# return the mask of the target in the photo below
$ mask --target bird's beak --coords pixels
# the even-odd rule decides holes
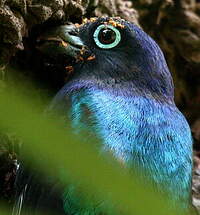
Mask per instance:
[[[53,57],[54,56],[55,57],[59,55],[70,56],[74,58],[76,58],[84,47],[84,45],[78,35],[78,28],[71,24],[72,25],[64,25],[54,28],[51,29],[47,31],[43,34],[38,37],[37,42],[37,46],[36,46],[40,51]]]

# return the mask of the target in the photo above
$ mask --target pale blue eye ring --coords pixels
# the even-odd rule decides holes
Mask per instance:
[[[111,25],[101,24],[103,25],[98,26],[96,30],[94,32],[93,37],[95,42],[97,46],[103,49],[109,49],[113,48],[118,45],[121,40],[121,34],[119,30]],[[99,33],[104,29],[109,29],[113,31],[115,35],[115,39],[112,43],[108,44],[103,44],[105,43],[100,42],[99,37]]]

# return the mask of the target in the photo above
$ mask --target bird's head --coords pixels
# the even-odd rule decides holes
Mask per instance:
[[[91,85],[95,85],[101,88],[106,89],[113,90],[119,94],[124,93],[128,95],[137,94],[145,96],[149,96],[160,99],[173,100],[173,86],[172,79],[162,52],[156,42],[141,29],[135,25],[120,18],[107,18],[92,18],[81,25],[66,25],[60,26],[48,32],[41,37],[44,42],[39,48],[44,52],[54,54],[60,53],[73,60],[71,61],[71,65],[65,65],[67,73],[70,74],[69,82],[87,87]]]

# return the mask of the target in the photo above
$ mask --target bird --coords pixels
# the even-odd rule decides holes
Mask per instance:
[[[70,122],[74,132],[79,132],[86,130],[100,140],[100,147],[102,151],[108,152],[130,169],[136,168],[141,170],[141,178],[146,174],[152,179],[156,189],[167,192],[175,207],[178,203],[183,210],[187,212],[191,210],[192,151],[192,140],[190,128],[185,118],[176,106],[174,99],[174,87],[172,77],[162,51],[156,42],[138,26],[118,17],[101,17],[84,20],[83,24],[58,26],[40,37],[41,42],[39,49],[43,52],[50,55],[59,54],[64,55],[68,58],[73,59],[72,64],[65,67],[67,75],[67,82],[57,93],[50,104],[47,112],[56,110]],[[17,192],[15,206],[13,210],[13,215],[28,214],[35,209],[45,209],[53,210],[59,214],[81,214],[81,207],[73,193],[77,189],[72,186],[65,196],[64,191],[59,189],[57,183],[50,180],[41,182],[40,175],[31,171],[27,171],[25,166],[21,165],[18,171],[16,182]]]

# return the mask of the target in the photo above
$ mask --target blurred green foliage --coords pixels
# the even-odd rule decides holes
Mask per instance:
[[[170,215],[179,214],[184,215],[181,212],[168,210],[170,202],[158,193],[154,192],[151,186],[137,179],[137,171],[131,174],[128,171],[128,170],[111,156],[103,155],[99,153],[91,140],[91,144],[84,143],[83,136],[77,136],[72,133],[70,129],[70,125],[60,123],[55,117],[51,118],[46,116],[45,114],[41,114],[41,110],[44,106],[41,100],[34,97],[26,96],[26,90],[34,91],[30,86],[22,87],[23,84],[18,84],[17,88],[10,88],[0,93],[0,130],[8,129],[15,133],[21,138],[24,143],[28,145],[26,152],[26,158],[43,173],[56,178],[57,177],[61,178],[61,175],[55,175],[55,170],[62,168],[62,182],[65,187],[70,183],[78,183],[82,191],[87,195],[91,195],[101,199],[107,200],[121,214],[134,215]],[[11,214],[2,209],[1,215]]]

